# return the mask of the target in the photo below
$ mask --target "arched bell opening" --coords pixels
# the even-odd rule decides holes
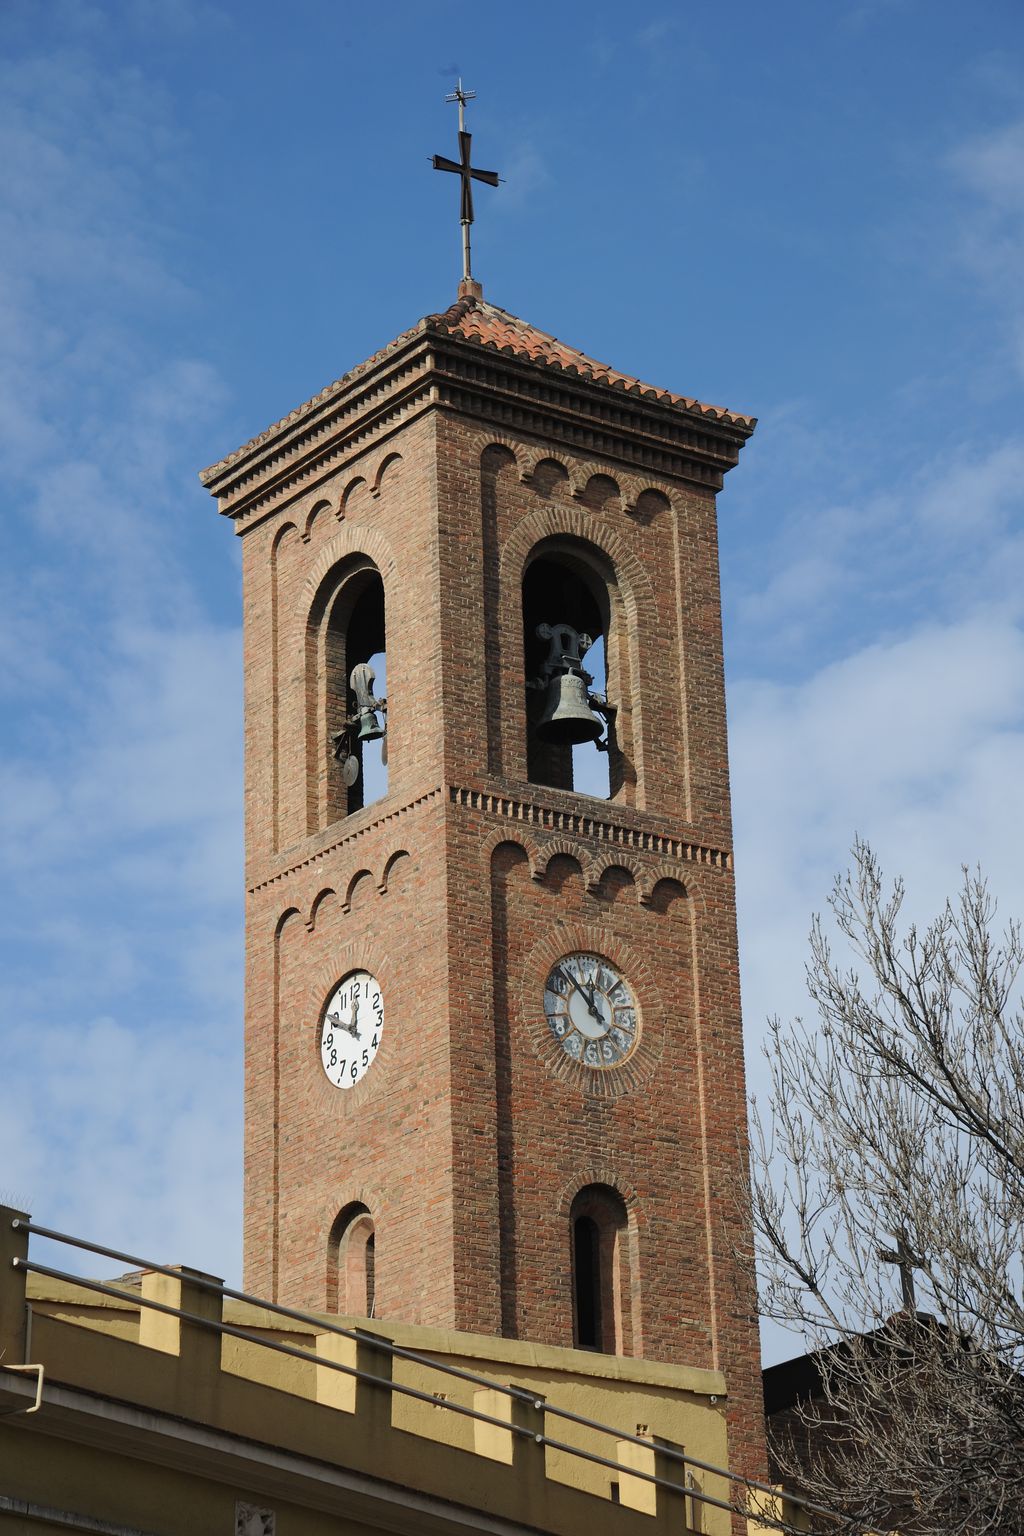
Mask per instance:
[[[360,1202],[353,1202],[341,1211],[332,1226],[328,1248],[327,1300],[328,1310],[347,1315],[371,1318],[375,1315],[376,1297],[375,1226],[370,1210]]]
[[[316,768],[308,792],[308,827],[311,832],[322,828],[387,794],[387,700],[385,595],[380,573],[368,557],[359,556],[331,574],[311,615],[307,648],[307,685],[309,716],[309,763]]]
[[[625,781],[623,753],[616,718],[623,695],[624,619],[622,602],[610,562],[597,550],[576,540],[556,539],[539,544],[526,567],[522,590],[527,733],[527,770],[530,781],[604,798],[617,798],[623,793]]]
[[[632,1352],[632,1264],[630,1254],[628,1210],[620,1194],[610,1186],[594,1184],[579,1190],[569,1211],[573,1299],[573,1338],[575,1347],[614,1355]]]

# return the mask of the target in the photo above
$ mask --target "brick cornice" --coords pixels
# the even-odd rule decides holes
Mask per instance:
[[[249,896],[256,895],[300,872],[314,867],[336,852],[370,835],[382,827],[400,821],[419,808],[439,799],[442,789],[438,784],[401,806],[379,807],[380,814],[365,819],[361,816],[341,821],[332,826],[322,841],[314,845],[300,858],[294,858],[292,849],[283,854],[277,866],[271,868],[262,878],[246,883]]]
[[[566,793],[564,805],[497,791],[450,785],[447,793],[452,804],[543,831],[567,834],[573,838],[635,853],[650,853],[663,860],[697,864],[725,872],[733,869],[732,850],[718,848],[694,836],[688,837],[651,824],[651,818],[643,812],[625,811],[609,802],[595,802],[596,806],[607,805],[606,813],[580,809],[579,797]]]
[[[694,411],[610,385],[424,328],[411,334],[369,367],[345,377],[201,476],[222,512],[243,530],[311,488],[372,442],[381,441],[425,411],[439,408],[608,460],[716,491],[753,428],[739,419]]]
[[[719,848],[695,835],[687,836],[653,824],[648,814],[613,806],[611,802],[594,802],[595,807],[607,806],[606,812],[579,809],[579,797],[567,795],[563,806],[557,793],[548,801],[516,794],[450,784],[446,786],[449,804],[547,833],[558,833],[611,850],[652,855],[664,864],[663,875],[675,875],[673,864],[694,864],[724,872],[733,871],[732,850]],[[251,897],[323,862],[329,856],[439,799],[445,786],[436,785],[403,805],[381,808],[381,814],[352,825],[343,820],[330,829],[331,834],[298,859],[285,853],[276,867],[246,886]]]

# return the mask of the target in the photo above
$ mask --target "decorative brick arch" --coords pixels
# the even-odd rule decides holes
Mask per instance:
[[[520,849],[526,857],[531,879],[542,880],[542,857],[536,842],[517,828],[516,835],[510,835],[507,830],[499,828],[487,835],[480,846],[482,859],[486,864],[488,871],[492,868],[494,851],[499,847],[506,844]]]
[[[361,527],[347,527],[340,530],[318,555],[309,572],[305,585],[302,607],[307,614],[311,613],[316,600],[334,569],[351,557],[364,555],[376,566],[387,589],[388,582],[396,577],[396,564],[389,544],[377,530]]]
[[[640,886],[640,903],[646,906],[650,904],[656,886],[663,881],[673,881],[681,886],[687,898],[691,897],[690,880],[690,872],[681,865],[673,863],[662,863],[654,868],[644,871]]]
[[[348,882],[344,899],[341,904],[341,911],[346,914],[351,910],[352,900],[358,886],[362,881],[367,880],[372,884],[376,884],[373,879],[372,871],[362,866],[354,872]]]
[[[350,500],[362,489],[369,491],[368,483],[363,475],[358,475],[348,481],[342,492],[337,509],[336,516],[339,522],[343,521],[347,514]]]
[[[665,861],[645,875],[645,889],[649,897],[658,883],[663,880],[674,880],[684,887],[688,904],[693,911],[695,920],[708,912],[708,902],[704,884],[704,875],[700,864],[684,864]],[[712,870],[710,878],[719,882],[723,876],[721,870]],[[647,904],[641,895],[642,904]]]
[[[301,535],[302,541],[307,544],[311,541],[314,524],[323,515],[331,511],[331,506],[330,502],[321,498],[314,502],[306,517]]]
[[[379,894],[387,894],[392,873],[402,860],[408,860],[411,856],[407,849],[396,849],[388,856],[383,867],[380,878],[377,884]]]
[[[670,899],[679,899],[689,907],[688,896],[686,886],[673,876],[663,876],[654,883],[648,900],[645,905],[653,906],[659,901],[659,892],[664,892],[666,902]]]
[[[288,520],[281,524],[279,528],[275,531],[271,543],[271,559],[276,558],[278,552],[286,537],[290,533],[299,533],[297,525],[294,521]]]
[[[483,469],[488,455],[495,449],[502,450],[509,455],[512,462],[516,469],[518,477],[522,481],[525,467],[523,445],[507,436],[496,436],[489,439],[482,447],[480,451],[480,464]]]
[[[384,485],[385,479],[390,479],[398,470],[403,461],[402,453],[392,452],[385,455],[381,461],[374,476],[370,491],[372,497],[377,498],[381,495]]]
[[[320,909],[326,899],[331,896],[337,897],[337,891],[332,887],[328,886],[323,888],[317,893],[312,902],[305,923],[307,930],[311,932],[315,931],[317,919]]]
[[[640,1200],[633,1185],[623,1178],[613,1165],[590,1166],[577,1171],[560,1189],[556,1209],[560,1218],[567,1220],[573,1203],[581,1189],[595,1185],[603,1185],[614,1189],[623,1200],[628,1210],[636,1219],[639,1226],[643,1226],[645,1221]]]
[[[540,884],[546,881],[550,864],[557,857],[570,857],[579,865],[583,880],[584,888],[588,888],[593,877],[593,857],[585,852],[576,841],[566,838],[558,838],[544,844],[538,873],[534,877]]]
[[[662,487],[641,483],[637,489],[632,510],[648,520],[660,512],[675,510],[675,503],[669,492]],[[647,506],[642,505],[647,498]]]
[[[592,860],[592,874],[587,888],[595,894],[607,873],[614,869],[619,869],[630,875],[635,892],[639,893],[643,880],[642,868],[638,861],[618,852],[614,854],[596,854]]]
[[[570,496],[577,497],[581,492],[583,484],[579,470],[574,460],[568,459],[548,449],[527,448],[524,453],[520,473],[521,482],[534,486],[539,469],[546,464],[556,465],[565,473],[567,488]]]
[[[596,469],[582,480],[581,488],[574,491],[574,498],[584,505],[602,510],[607,502],[617,500],[622,503],[624,495],[620,480],[604,469]],[[613,490],[603,498],[599,499],[594,482],[607,482]]]
[[[529,558],[538,545],[549,539],[561,536],[597,550],[613,567],[622,592],[630,620],[644,627],[655,625],[657,616],[652,586],[644,566],[625,542],[612,528],[595,522],[576,506],[554,503],[536,509],[522,519],[505,543],[500,554],[500,575],[504,605],[518,600],[518,591]]]
[[[281,938],[285,929],[292,918],[301,918],[301,911],[296,905],[289,905],[273,920],[272,931],[275,942]]]

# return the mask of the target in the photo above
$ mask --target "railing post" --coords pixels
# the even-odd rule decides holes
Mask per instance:
[[[649,1436],[647,1444],[640,1445],[631,1440],[617,1441],[617,1459],[622,1469],[619,1479],[619,1504],[645,1514],[658,1517],[665,1530],[677,1531],[686,1528],[686,1468],[684,1462],[665,1452],[682,1453],[683,1447],[656,1436]],[[673,1487],[652,1483],[641,1477],[631,1476],[630,1472],[639,1472],[658,1477]]]
[[[22,1264],[28,1255],[29,1234],[25,1225],[30,1219],[26,1213],[5,1205],[0,1205],[0,1354],[7,1364],[23,1362],[25,1358],[26,1308],[27,1272]]]
[[[220,1378],[222,1337],[219,1331],[165,1314],[143,1305],[140,1309],[139,1344],[180,1358],[182,1369],[182,1379],[194,1401],[207,1403]],[[174,1276],[147,1270],[142,1277],[142,1297],[175,1308],[196,1318],[220,1325],[223,1315],[223,1298],[220,1293],[193,1283],[196,1279],[222,1285],[222,1279],[184,1266],[175,1266]]]
[[[523,1490],[527,1508],[533,1507],[532,1500],[543,1497],[546,1472],[546,1457],[543,1439],[545,1428],[545,1404],[543,1396],[531,1394],[530,1399],[515,1397],[496,1389],[482,1388],[473,1392],[474,1411],[502,1421],[500,1425],[474,1420],[474,1449],[477,1454],[512,1467],[516,1473],[516,1479]]]
[[[390,1428],[392,1415],[390,1383],[392,1378],[393,1358],[389,1347],[391,1340],[367,1330],[356,1329],[357,1338],[353,1339],[329,1331],[316,1335],[316,1353],[322,1359],[332,1361],[375,1378],[384,1386],[319,1364],[316,1369],[316,1402],[359,1416],[369,1432],[375,1429],[385,1431]]]

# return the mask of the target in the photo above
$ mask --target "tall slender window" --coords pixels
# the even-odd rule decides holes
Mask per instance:
[[[627,797],[626,742],[617,715],[629,692],[624,610],[612,566],[600,550],[576,540],[555,538],[538,545],[526,566],[522,589],[524,661],[527,726],[527,772],[532,782],[604,798]]]
[[[609,1353],[624,1353],[634,1342],[634,1303],[638,1297],[638,1279],[629,1251],[629,1220],[625,1203],[617,1191],[607,1185],[594,1184],[580,1190],[569,1209],[573,1300],[573,1339],[577,1348]]]
[[[575,1299],[575,1343],[578,1348],[602,1350],[600,1231],[594,1220],[588,1216],[579,1216],[573,1223],[573,1268]]]
[[[345,636],[344,680],[347,702],[347,717],[351,724],[346,757],[355,757],[359,769],[348,791],[347,809],[350,813],[384,796],[387,791],[387,767],[383,736],[369,734],[384,726],[383,710],[362,709],[368,692],[370,699],[386,697],[386,663],[383,583],[376,574],[352,606]],[[356,669],[363,666],[369,670],[360,677]]]
[[[343,1209],[333,1225],[328,1247],[328,1305],[342,1314],[366,1317],[374,1316],[376,1301],[375,1227],[372,1216],[365,1205],[355,1201]]]
[[[326,579],[310,617],[307,644],[307,823],[309,831],[319,830],[383,797],[387,792],[386,714],[386,644],[384,587],[377,567],[365,556],[352,557]]]
[[[366,1316],[372,1318],[375,1314],[375,1237],[372,1231],[366,1242],[365,1249],[365,1261],[364,1268],[365,1272]]]

